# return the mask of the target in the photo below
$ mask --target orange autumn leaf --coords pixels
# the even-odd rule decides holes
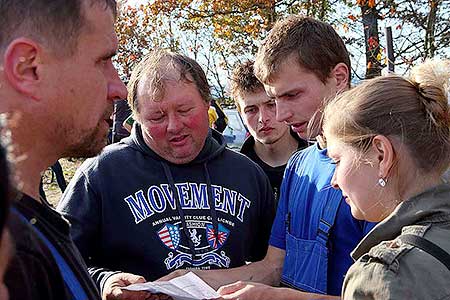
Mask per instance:
[[[344,22],[343,27],[344,32],[348,32],[349,30],[349,26],[346,22],[345,24]]]

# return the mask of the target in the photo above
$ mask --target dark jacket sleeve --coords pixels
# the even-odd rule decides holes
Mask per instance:
[[[260,212],[258,229],[255,237],[255,241],[256,241],[252,247],[251,256],[251,261],[257,261],[262,260],[265,256],[267,252],[268,247],[268,243],[275,214],[276,208],[274,194],[271,187],[270,182],[265,174],[261,169],[261,178],[260,183],[261,187],[260,196]]]
[[[10,296],[10,300],[22,300],[26,299],[41,300],[59,300],[70,299],[59,269],[50,252],[29,226],[21,221],[12,214],[9,223],[9,229],[14,240],[16,249],[5,274],[5,283],[9,291]]]
[[[118,273],[98,266],[98,261],[101,256],[101,248],[100,244],[101,238],[100,230],[101,214],[100,206],[101,201],[100,196],[92,186],[88,178],[84,172],[85,166],[84,164],[77,172],[71,181],[62,197],[57,209],[71,224],[71,235],[75,244],[79,250],[88,267],[89,272],[101,293],[106,279],[113,274]]]

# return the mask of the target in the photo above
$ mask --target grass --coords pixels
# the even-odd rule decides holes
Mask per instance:
[[[62,194],[60,189],[56,182],[56,178],[52,177],[52,172],[50,168],[43,174],[43,183],[45,194],[46,192],[47,200],[55,207],[59,201]],[[82,163],[85,159],[60,159],[59,161],[63,169],[64,176],[68,184],[74,175],[76,170]]]

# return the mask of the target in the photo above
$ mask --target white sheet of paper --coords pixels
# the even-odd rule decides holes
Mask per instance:
[[[175,300],[194,300],[213,299],[220,298],[220,295],[200,278],[192,272],[190,272],[182,276],[173,279],[169,281],[153,282],[149,282],[141,284],[133,284],[123,289],[135,291],[148,291],[152,293],[163,293],[169,295]]]

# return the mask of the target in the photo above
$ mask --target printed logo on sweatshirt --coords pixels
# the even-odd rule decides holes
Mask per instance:
[[[177,249],[179,244],[180,238],[180,233],[177,225],[167,224],[165,224],[163,228],[162,228],[158,231],[158,235],[165,246],[172,250],[173,250]]]
[[[233,230],[244,222],[248,210],[251,206],[251,201],[238,192],[218,185],[211,185],[212,202],[208,197],[207,185],[189,182],[175,184],[175,188],[179,201],[176,201],[169,184],[152,185],[146,191],[140,190],[124,198],[126,204],[133,217],[136,225],[150,218],[151,225],[161,242],[161,246],[168,250],[167,256],[162,258],[167,270],[183,267],[190,267],[208,269],[214,265],[220,268],[229,268],[231,260],[224,247],[232,234]],[[217,216],[217,220],[212,219],[210,205],[214,205],[216,213],[221,212]],[[184,223],[178,212],[179,207],[184,211]],[[214,228],[215,220],[219,226]],[[190,247],[195,247],[193,252]],[[182,228],[185,223],[186,229]]]
[[[230,258],[226,255],[224,251],[217,252],[226,242],[230,232],[224,225],[219,223],[217,235],[212,224],[204,223],[205,227],[203,228],[194,228],[188,229],[190,234],[189,238],[191,239],[195,246],[196,255],[194,260],[189,248],[180,244],[180,228],[178,224],[173,224],[167,223],[158,231],[158,235],[162,243],[171,250],[175,251],[175,253],[170,252],[164,262],[168,270],[179,268],[185,264],[192,267],[198,267],[216,265],[220,267],[228,268],[230,264]],[[209,246],[201,246],[201,240],[207,240]],[[196,234],[202,231],[204,232],[204,236]],[[193,226],[199,226],[198,222]]]
[[[174,184],[179,198],[179,203],[176,203],[171,190],[168,184],[153,185],[148,188],[146,192],[140,190],[124,198],[134,218],[135,223],[137,224],[156,214],[163,214],[168,210],[176,210],[179,204],[184,211],[193,210],[210,210],[210,202],[208,198],[207,185],[187,182]],[[251,205],[251,201],[238,192],[218,185],[212,185],[212,191],[213,203],[216,211],[224,213],[237,219],[243,223],[246,211]]]
[[[223,245],[227,239],[230,231],[221,224],[219,224],[218,229],[218,233],[216,234],[212,224],[207,224],[206,227],[207,239],[209,244],[213,249],[217,249]]]

